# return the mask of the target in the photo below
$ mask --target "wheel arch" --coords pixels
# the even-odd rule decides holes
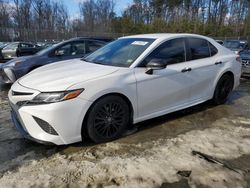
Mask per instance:
[[[91,104],[86,113],[83,119],[82,123],[81,132],[82,138],[87,137],[88,137],[87,133],[86,124],[87,119],[90,111],[92,107],[93,107],[95,103],[105,97],[110,96],[118,96],[120,97],[128,104],[130,112],[130,125],[134,124],[133,123],[134,111],[133,105],[130,99],[125,95],[121,93],[117,92],[110,92],[112,93],[108,93],[103,95],[99,97]]]
[[[223,72],[219,78],[217,79],[216,84],[216,86],[221,77],[225,75],[228,75],[232,78],[233,82],[233,86],[235,83],[235,78],[234,73],[230,70],[226,70],[228,71]]]
[[[214,84],[214,86],[212,98],[214,95],[214,93],[217,85],[219,81],[224,75],[228,75],[232,78],[233,84],[234,87],[235,83],[235,78],[234,74],[231,70],[228,70],[224,71],[221,75],[220,73],[220,77],[219,75]]]

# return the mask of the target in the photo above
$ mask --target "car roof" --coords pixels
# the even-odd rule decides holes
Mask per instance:
[[[159,39],[163,39],[161,40],[175,37],[195,37],[204,38],[208,39],[209,38],[201,35],[196,34],[182,33],[156,33],[154,34],[142,34],[129,36],[121,37],[122,38],[142,38]]]
[[[73,38],[68,40],[68,41],[72,41],[85,40],[91,40],[105,42],[109,42],[113,40],[114,39],[109,38],[105,38],[93,37],[76,37],[78,38]]]

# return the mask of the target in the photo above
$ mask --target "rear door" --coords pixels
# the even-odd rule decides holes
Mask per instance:
[[[211,97],[213,90],[213,86],[214,80],[217,76],[217,75],[220,70],[219,68],[223,62],[218,61],[216,55],[218,51],[210,42],[205,39],[192,37],[190,37],[186,39],[187,47],[187,67],[192,71],[188,72],[188,73],[192,80],[190,84],[191,89],[190,98],[192,102],[203,100],[207,100],[210,95]]]

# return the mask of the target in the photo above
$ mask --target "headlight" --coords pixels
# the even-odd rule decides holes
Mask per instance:
[[[57,92],[53,92],[41,93],[35,97],[32,101],[29,102],[29,104],[46,104],[59,102],[68,100],[73,99],[79,96],[84,90],[85,89],[81,89],[77,90],[69,91]]]

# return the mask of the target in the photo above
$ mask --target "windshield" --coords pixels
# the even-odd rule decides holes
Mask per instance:
[[[60,42],[62,43],[55,44],[45,48],[45,49],[42,50],[36,53],[38,55],[43,55],[49,52],[55,48],[59,46],[63,43],[65,42]]]
[[[240,41],[225,41],[224,46],[230,49],[243,49],[245,47],[245,43],[240,43]]]
[[[0,43],[0,48],[2,48],[8,45],[6,44],[8,43]]]
[[[4,45],[4,49],[8,49],[6,50],[12,49],[16,49],[18,47],[18,43],[14,42],[16,43],[10,43],[5,46]]]
[[[155,39],[137,38],[126,38],[122,39],[119,39],[103,47],[91,54],[82,60],[92,63],[107,65],[111,66],[128,67],[153,43]]]

